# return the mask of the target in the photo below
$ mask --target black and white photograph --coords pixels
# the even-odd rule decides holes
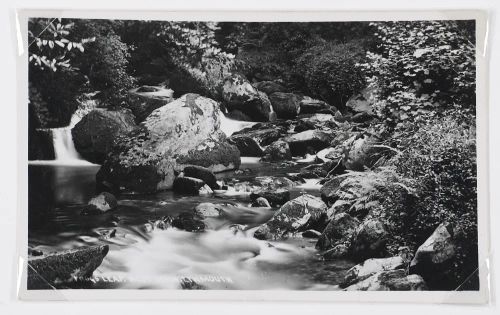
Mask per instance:
[[[477,22],[476,18],[336,21],[288,21],[112,19],[30,16],[27,22],[27,50],[25,56],[27,75],[27,144],[27,198],[26,291],[168,290],[173,291],[258,290],[314,292],[389,291],[456,291],[479,292],[484,286],[479,273],[477,113],[484,104],[477,101]]]

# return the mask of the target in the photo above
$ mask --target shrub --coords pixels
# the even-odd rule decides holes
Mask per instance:
[[[299,77],[303,77],[303,83],[311,95],[322,99],[335,106],[340,109],[343,109],[347,100],[355,93],[362,89],[365,85],[365,77],[362,71],[356,65],[364,60],[365,56],[365,52],[362,41],[352,41],[345,44],[337,44],[330,42],[323,43],[312,47],[304,52],[296,61],[295,71]]]
[[[406,120],[420,122],[428,119],[437,113],[457,105],[471,114],[475,112],[475,49],[473,29],[467,22],[447,21],[409,21],[405,22],[388,22],[372,23],[378,29],[376,34],[380,43],[377,51],[367,53],[367,62],[359,65],[367,75],[369,83],[377,86],[375,109],[385,122],[394,125]]]

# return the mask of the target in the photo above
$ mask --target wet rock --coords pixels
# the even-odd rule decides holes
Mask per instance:
[[[275,112],[276,112],[278,118],[287,119],[294,118],[298,115],[300,108],[300,101],[298,96],[292,93],[275,92],[269,95],[269,99]]]
[[[295,126],[294,128],[294,132],[300,133],[301,132],[309,130],[313,130],[316,129],[316,125],[313,123],[309,121],[303,120],[299,120]]]
[[[287,129],[282,126],[273,125],[269,124],[256,124],[250,128],[246,128],[242,130],[236,132],[231,136],[245,136],[253,139],[261,146],[266,146],[278,140],[287,133]]]
[[[330,145],[331,137],[328,133],[316,130],[307,130],[282,139],[289,144],[290,150],[293,156],[302,156],[307,153],[316,152],[329,146]]]
[[[173,101],[174,99],[174,91],[170,89],[160,86],[143,86],[136,88],[129,91],[125,106],[131,110],[135,117],[135,122],[139,123],[145,120],[154,110],[163,106]]]
[[[307,238],[311,238],[316,239],[320,237],[321,233],[321,232],[312,229],[308,229],[310,230],[307,230],[302,233],[302,237]]]
[[[299,112],[301,114],[306,114],[323,113],[328,111],[332,111],[336,112],[338,110],[334,107],[332,108],[329,104],[323,101],[311,98],[306,96],[300,100],[299,107],[300,107]]]
[[[196,214],[192,213],[185,212],[180,214],[175,218],[174,218],[172,222],[172,226],[178,229],[184,230],[190,232],[200,232],[204,231],[206,226],[205,224]]]
[[[252,204],[252,207],[262,207],[271,208],[271,206],[268,200],[262,197],[258,197]]]
[[[359,259],[363,259],[384,256],[386,249],[385,247],[388,235],[384,226],[383,223],[376,219],[370,218],[360,224],[353,235],[353,242],[350,250],[353,257]]]
[[[207,186],[203,180],[196,178],[188,177],[184,176],[175,178],[173,185],[173,191],[181,194],[196,195],[212,193],[212,190]]]
[[[153,111],[139,127],[124,137],[119,137],[96,176],[98,184],[105,181],[122,191],[144,193],[153,193],[158,191],[172,188],[176,172],[183,170],[186,165],[197,165],[205,167],[214,172],[238,168],[240,163],[239,152],[236,147],[227,143],[225,136],[220,130],[220,119],[222,114],[219,109],[219,105],[213,100],[194,94],[187,94],[169,104]]]
[[[330,168],[332,167],[331,163],[325,163],[321,164],[315,164],[309,165],[300,169],[299,176],[303,178],[322,178],[326,177],[329,172]]]
[[[345,141],[343,146],[349,148],[348,151],[343,160],[343,164],[346,169],[350,170],[363,171],[366,167],[371,168],[381,157],[385,153],[387,153],[387,149],[382,148],[377,146],[379,144],[379,140],[373,136],[365,135],[361,137],[354,137]]]
[[[204,167],[195,165],[191,165],[193,166],[186,166],[183,171],[184,175],[184,176],[189,177],[200,179],[205,183],[212,189],[219,189],[219,184],[218,186],[217,180],[214,174],[208,169]]]
[[[220,216],[223,212],[222,208],[218,205],[211,203],[206,202],[208,203],[202,203],[196,206],[195,209],[195,214],[203,218],[212,217],[220,217]]]
[[[242,135],[234,135],[227,140],[232,144],[236,146],[240,152],[240,156],[259,157],[263,156],[263,150],[256,140],[250,137]]]
[[[261,92],[254,88],[246,78],[238,74],[233,74],[225,79],[222,91],[222,96],[226,107],[231,111],[238,110],[247,115],[254,121],[270,121],[270,116],[272,109],[269,99],[265,93]]]
[[[75,147],[82,157],[91,162],[101,164],[105,159],[107,155],[110,151],[117,137],[128,133],[137,128],[134,121],[134,117],[131,111],[124,108],[112,110],[98,108],[91,111],[78,122],[71,131]]]
[[[50,254],[34,257],[28,259],[28,276],[27,285],[28,289],[43,289],[64,288],[67,283],[78,280],[82,280],[90,278],[95,270],[100,266],[109,249],[108,245],[98,246],[86,247]]]
[[[98,195],[90,200],[85,208],[82,210],[81,215],[96,215],[104,213],[108,211],[116,209],[118,205],[117,200],[113,194],[107,192],[103,192]]]
[[[266,224],[264,224],[260,226],[259,227],[254,233],[254,238],[261,240],[269,240],[273,238],[273,236],[268,225]]]
[[[40,250],[29,248],[28,249],[28,255],[31,256],[42,256],[43,254],[44,253]]]
[[[418,291],[427,290],[426,284],[422,277],[415,275],[407,275],[405,270],[401,269],[379,272],[366,279],[356,283],[344,289],[346,291]]]
[[[366,279],[379,272],[388,271],[398,269],[405,269],[408,262],[403,260],[404,259],[396,255],[395,257],[383,258],[379,258],[369,259],[360,264],[357,265],[348,270],[340,286],[345,288],[353,284]]]
[[[253,86],[257,89],[269,95],[276,92],[284,92],[286,91],[285,87],[278,83],[273,81],[260,81],[262,82],[253,83]]]
[[[334,177],[323,184],[322,188],[320,190],[321,198],[326,204],[330,206],[334,204],[338,199],[339,198],[338,194],[340,187],[340,185],[343,179],[342,178]]]
[[[320,236],[316,245],[316,248],[323,250],[326,250],[335,246],[340,242],[350,241],[360,223],[358,220],[345,213],[339,213],[332,218]]]
[[[273,234],[280,236],[284,236],[289,233],[294,233],[300,231],[304,231],[308,229],[322,230],[326,224],[326,212],[327,208],[325,203],[318,198],[308,194],[304,194],[286,203],[277,211],[273,217],[267,224]]]
[[[454,235],[453,226],[448,223],[441,223],[428,239],[418,248],[412,261],[409,269],[411,274],[419,274],[427,281],[432,288],[442,288],[450,285],[454,280],[449,271],[450,271],[457,258],[458,249],[453,239]]]
[[[279,161],[291,160],[292,156],[290,148],[288,143],[283,141],[276,141],[264,149],[263,154],[262,161],[272,162]]]
[[[290,193],[288,189],[277,189],[275,190],[259,190],[255,191],[250,194],[251,201],[253,202],[259,198],[261,197],[266,199],[274,207],[283,205],[285,203],[290,200]]]

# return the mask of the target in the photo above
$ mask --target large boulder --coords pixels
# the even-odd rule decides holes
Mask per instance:
[[[287,119],[294,118],[298,115],[300,108],[300,100],[298,96],[292,93],[276,92],[269,95],[269,99],[275,112],[276,112],[278,118]]]
[[[238,110],[247,115],[255,121],[270,121],[273,116],[271,114],[273,111],[270,100],[265,93],[261,92],[251,85],[247,79],[241,75],[237,74],[234,74],[225,78],[222,90],[222,94],[225,106],[229,111]]]
[[[140,124],[138,128],[127,135],[118,139],[96,177],[98,183],[106,183],[113,186],[117,191],[129,191],[143,193],[149,193],[172,188],[176,172],[181,172],[187,165],[198,165],[206,168],[213,172],[218,172],[238,168],[240,163],[239,151],[236,147],[227,143],[225,136],[220,130],[220,119],[222,114],[216,102],[210,99],[194,94],[186,94],[178,99],[152,112],[145,121]]]
[[[110,152],[113,145],[118,136],[127,134],[137,128],[131,111],[127,109],[108,110],[99,108],[93,110],[83,117],[75,126],[72,130],[72,134],[75,147],[82,157],[91,162],[100,164],[103,163],[108,153]]]
[[[356,230],[360,223],[358,220],[345,213],[339,213],[332,218],[326,227],[323,231],[317,242],[316,247],[321,250],[326,250],[332,248],[341,243],[349,243]]]
[[[224,212],[221,206],[220,205],[207,202],[199,204],[195,207],[194,211],[196,215],[203,218],[216,217],[220,217]]]
[[[268,146],[264,149],[263,154],[262,161],[272,162],[277,161],[282,161],[291,160],[292,156],[290,148],[288,143],[283,141],[278,140],[278,141],[273,142],[272,144]]]
[[[397,270],[385,271],[377,273],[344,289],[346,291],[419,291],[428,290],[425,281],[419,275],[407,275],[405,269],[395,269]]]
[[[118,205],[117,198],[116,200],[115,196],[108,192],[101,192],[100,194],[90,200],[85,208],[81,212],[82,215],[95,215],[104,213],[108,211],[116,209]]]
[[[386,249],[385,247],[387,240],[388,234],[382,222],[376,219],[368,218],[360,224],[354,233],[352,243],[350,250],[351,255],[356,259],[364,259],[376,257],[382,257],[385,253]]]
[[[301,156],[307,153],[314,153],[329,146],[331,139],[331,135],[325,132],[317,130],[307,130],[284,138],[284,141],[288,143],[293,156]]]
[[[89,279],[93,273],[101,264],[109,249],[107,244],[102,246],[96,246],[79,248],[57,253],[33,257],[28,260],[28,276],[27,285],[28,289],[44,289],[65,288],[67,284],[77,280],[84,281]]]
[[[443,288],[451,286],[450,284],[453,280],[449,273],[457,258],[458,249],[453,239],[454,235],[453,226],[448,223],[441,223],[428,239],[418,248],[410,265],[410,273],[421,275],[429,284],[432,288]]]
[[[284,236],[289,233],[294,233],[307,230],[307,229],[322,230],[326,224],[326,212],[327,208],[325,203],[321,201],[321,199],[308,194],[304,194],[284,204],[275,214],[271,220],[267,224],[270,229],[272,234],[279,236]]]
[[[393,270],[398,269],[405,269],[408,262],[403,259],[404,258],[397,256],[386,258],[377,258],[369,259],[360,264],[357,265],[348,270],[341,284],[342,287],[347,287],[353,284],[368,278],[373,275],[380,272]]]
[[[260,81],[262,82],[253,83],[253,86],[260,91],[261,91],[269,95],[276,92],[285,92],[286,90],[284,86],[276,82],[272,81]]]
[[[137,88],[130,90],[126,101],[126,105],[132,112],[134,114],[136,123],[139,123],[145,120],[154,110],[163,106],[168,103],[172,102],[174,99],[174,91],[170,89],[160,86],[142,86]]]

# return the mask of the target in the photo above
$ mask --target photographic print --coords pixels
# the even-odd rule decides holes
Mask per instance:
[[[478,186],[476,126],[477,104],[476,19],[440,19],[325,21],[279,21],[116,19],[31,16],[27,19],[27,48],[25,55],[27,74],[27,147],[27,255],[25,284],[27,291],[93,292],[103,290],[238,291],[337,292],[382,291],[479,291]]]

